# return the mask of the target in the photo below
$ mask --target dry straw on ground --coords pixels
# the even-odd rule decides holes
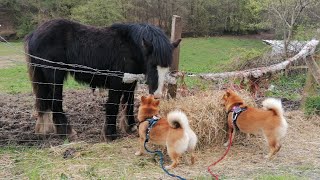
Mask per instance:
[[[221,104],[221,99],[223,95],[224,91],[215,91],[211,91],[203,92],[196,93],[195,95],[184,97],[179,97],[176,99],[166,100],[162,100],[160,104],[161,115],[164,116],[170,111],[177,109],[181,110],[186,113],[189,119],[190,125],[197,135],[199,140],[198,147],[201,149],[214,146],[218,143],[222,144],[227,138],[227,117],[224,108]],[[247,104],[251,105],[255,105],[254,101],[248,93],[244,91],[240,91],[239,94],[244,100]],[[244,135],[239,133],[237,133],[236,139],[243,139]]]

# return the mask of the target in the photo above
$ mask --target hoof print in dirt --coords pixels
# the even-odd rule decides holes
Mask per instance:
[[[77,150],[73,148],[70,148],[66,149],[66,150],[63,154],[63,158],[66,159],[68,159],[78,157],[80,156],[80,153],[76,151]]]

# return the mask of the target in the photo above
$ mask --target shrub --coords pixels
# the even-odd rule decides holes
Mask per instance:
[[[315,114],[320,115],[320,95],[316,96],[311,96],[307,97],[305,102],[304,111],[306,115],[311,115]]]
[[[23,38],[23,37],[34,29],[36,25],[33,20],[31,16],[25,15],[27,16],[22,16],[19,20],[19,25],[17,27],[17,34],[18,38]]]
[[[75,20],[79,21],[83,23],[98,26],[106,26],[118,21],[122,20],[123,18],[120,12],[120,8],[118,4],[114,1],[108,0],[107,1],[103,0],[95,0],[91,1],[88,1],[86,4],[78,6],[72,9],[71,14],[71,18]]]

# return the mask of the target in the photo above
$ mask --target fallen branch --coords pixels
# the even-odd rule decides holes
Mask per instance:
[[[137,81],[141,83],[145,83],[145,75],[143,74],[136,74],[124,73],[124,76],[122,81],[124,82],[122,83],[134,83],[132,82]],[[167,74],[165,79],[166,83],[171,84],[176,84],[177,82],[178,77],[181,77],[183,74],[181,72],[177,72],[175,73]]]
[[[199,74],[200,78],[202,78],[208,80],[213,80],[213,81],[221,79],[225,79],[233,77],[237,77],[244,78],[251,77],[258,78],[268,73],[273,73],[286,69],[289,64],[301,58],[305,58],[308,56],[313,54],[319,42],[318,40],[311,40],[303,47],[299,53],[285,61],[277,64],[266,67],[255,68],[242,71],[227,72],[221,73],[219,73]]]

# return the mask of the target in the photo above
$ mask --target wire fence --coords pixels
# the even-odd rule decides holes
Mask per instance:
[[[64,92],[64,100],[52,98],[38,98],[31,94],[20,97],[16,95],[12,95],[4,94],[1,110],[3,114],[0,119],[2,127],[0,144],[9,144],[15,141],[15,138],[19,136],[20,139],[16,139],[16,144],[23,144],[27,141],[30,146],[30,142],[38,142],[35,144],[42,144],[45,139],[58,138],[57,134],[54,134],[43,136],[34,134],[34,127],[39,113],[45,114],[48,111],[36,111],[33,106],[35,100],[49,101],[53,102],[64,102],[64,106],[65,112],[49,112],[53,114],[62,114],[67,116],[70,122],[69,125],[73,126],[81,137],[81,132],[93,132],[97,138],[87,139],[87,140],[96,142],[100,141],[100,136],[96,136],[101,134],[101,129],[104,125],[106,117],[117,116],[117,119],[121,119],[121,123],[117,123],[118,127],[116,128],[120,129],[121,134],[115,134],[118,136],[124,136],[128,135],[125,130],[127,125],[125,119],[133,115],[127,115],[125,112],[125,105],[107,102],[107,94],[100,96],[95,95],[94,89],[92,90],[82,88],[79,90],[68,90]],[[95,76],[102,75],[106,77],[105,82],[107,82],[107,77],[112,77],[123,78],[124,72],[117,71],[101,70],[77,64],[70,64],[59,62],[55,62],[31,55],[13,46],[0,35],[0,38],[7,48],[13,50],[18,54],[34,58],[38,60],[52,64],[50,65],[37,64],[5,57],[1,57],[1,60],[7,60],[16,64],[23,64],[29,66],[70,72],[77,73],[92,74],[91,82]],[[250,86],[258,84],[264,84],[264,92],[273,85],[262,82],[260,78],[249,82],[252,84],[245,87],[240,83],[236,84],[238,77],[234,77],[227,80],[216,81],[213,85],[216,89],[223,89],[230,87],[237,89],[245,88],[250,89]],[[119,105],[119,114],[115,115],[105,114],[104,105]],[[178,90],[183,95],[193,93],[189,90],[184,81],[182,81]],[[33,81],[29,84],[49,85],[53,85],[53,88],[64,85],[60,83],[50,83]],[[136,92],[138,95],[146,94],[146,85],[139,84]],[[27,131],[21,129],[11,130],[12,126],[17,128],[19,125],[25,125],[20,127],[29,130]],[[112,90],[132,93],[135,91],[129,91],[118,89],[110,89]],[[191,73],[185,73],[187,76],[198,77],[197,74]],[[129,105],[135,106],[135,111],[139,105],[136,103],[134,104],[126,104]],[[61,65],[65,67],[58,67],[54,65]],[[17,134],[18,136],[10,135],[13,133]],[[16,80],[16,84],[20,82],[20,80]],[[259,95],[254,98],[259,99]],[[18,106],[18,104],[23,104],[23,106]],[[19,135],[19,131],[24,132]],[[40,138],[43,141],[39,143]],[[134,102],[138,102],[137,98]],[[297,82],[291,82],[294,84]],[[297,92],[301,94],[303,92]]]
[[[23,167],[25,172],[32,172],[32,169],[41,169],[45,168],[50,169],[51,166],[61,166],[70,155],[73,159],[79,157],[80,161],[87,163],[94,161],[98,163],[110,162],[115,163],[111,155],[107,157],[99,156],[101,149],[115,153],[109,149],[113,149],[115,145],[102,145],[96,142],[105,142],[101,136],[106,117],[117,116],[117,136],[124,137],[120,149],[125,149],[121,156],[127,163],[125,155],[129,154],[126,149],[130,149],[132,137],[136,137],[136,134],[129,134],[128,130],[126,110],[123,104],[108,103],[120,106],[118,115],[114,115],[106,114],[105,109],[106,101],[108,97],[108,92],[102,95],[87,88],[72,89],[64,89],[63,106],[65,112],[50,112],[54,114],[62,114],[66,115],[71,125],[77,132],[77,138],[74,144],[54,133],[43,135],[35,134],[35,127],[38,113],[48,113],[45,111],[35,111],[34,106],[34,101],[38,99],[48,101],[56,101],[60,102],[63,100],[52,98],[36,98],[31,91],[31,86],[30,91],[16,94],[8,93],[0,93],[0,147],[9,149],[12,148],[19,153],[21,152],[16,148],[26,148],[31,147],[34,152],[29,154],[29,156],[19,155],[24,161],[17,159],[15,163],[12,162],[3,155],[0,160],[3,165],[0,169],[0,177],[13,177],[16,179],[32,176],[22,173],[5,172],[9,174],[1,174],[1,170],[14,169],[13,165]],[[291,95],[303,96],[303,89],[297,86],[303,82],[299,77],[307,76],[307,70],[299,71],[297,78],[292,79],[288,79],[280,74],[273,79],[280,79],[279,84],[268,82],[261,90],[262,94],[255,97],[258,103],[264,96],[268,96],[268,92],[272,91],[274,96],[281,97],[286,110],[297,110],[300,106],[300,98],[295,101],[289,100]],[[91,74],[93,79],[95,75],[101,75],[122,78],[124,73],[119,71],[104,71],[84,66],[73,64],[57,63],[33,56],[33,58],[50,63],[51,65],[46,65],[36,64],[5,57],[0,57],[0,61],[6,60],[16,64],[71,72]],[[237,77],[226,80],[220,80],[213,83],[203,80],[201,85],[220,90],[227,88],[239,89],[244,88],[250,89],[248,82],[246,87],[242,87],[241,83]],[[138,84],[135,93],[135,104],[129,104],[135,106],[135,112],[133,116],[136,116],[136,111],[139,104],[139,96],[147,94],[147,88],[145,84]],[[200,87],[193,89],[186,86],[185,82],[180,82],[178,90],[179,96],[192,96]],[[63,154],[63,159],[53,160],[49,160],[45,157],[37,154],[43,153],[37,149],[49,149],[48,154],[53,157],[59,157]],[[8,42],[4,42],[7,47],[24,56],[32,56],[12,46]],[[301,143],[308,144],[312,143],[316,145],[310,149],[315,149],[320,145],[316,143],[320,137],[315,135],[314,141],[306,141]],[[64,85],[60,83],[29,82],[34,84],[60,86]],[[28,160],[33,161],[41,161],[38,166],[32,167],[27,164]],[[117,172],[125,178],[132,176],[129,171],[123,170],[125,172]],[[86,157],[86,153],[90,154],[89,150],[96,151],[97,157]],[[178,174],[190,174],[193,170],[188,169],[186,170],[180,170]],[[64,175],[68,176],[68,170],[63,170],[59,177],[63,179]],[[167,178],[162,173],[154,172],[156,177]],[[91,173],[95,171],[85,166],[83,171]],[[248,151],[255,154],[254,148],[261,148],[255,145],[248,145],[254,149]],[[53,175],[41,174],[41,178],[47,178]],[[144,162],[139,161],[137,166],[144,166]],[[197,74],[186,73],[187,75],[198,77]],[[13,80],[18,84],[26,80]],[[66,68],[56,67],[55,64],[66,66]],[[74,175],[73,178],[84,178],[80,174],[79,176]],[[257,166],[264,170],[264,165],[258,164]],[[250,82],[253,84],[262,83],[257,79],[256,82]],[[241,165],[242,161],[240,160],[234,163]],[[123,163],[122,165],[124,170],[128,166]],[[84,177],[96,177],[91,174]],[[198,176],[205,174],[202,170]],[[114,91],[123,91],[118,89],[111,89]],[[80,150],[83,154],[77,155]],[[299,127],[294,127],[299,131]],[[127,92],[135,92],[133,91],[124,91]],[[312,157],[317,156],[315,153]],[[273,92],[272,88],[276,88]],[[201,103],[200,99],[197,103]]]
[[[95,95],[94,89],[90,90],[84,88],[79,90],[65,91],[63,100],[54,98],[54,93],[52,98],[42,98],[36,97],[32,94],[19,95],[20,97],[13,95],[3,94],[2,100],[0,124],[1,122],[1,137],[0,144],[3,145],[13,144],[20,145],[33,145],[32,142],[36,145],[51,141],[56,138],[59,143],[64,142],[60,140],[59,134],[41,135],[36,135],[34,132],[34,127],[39,113],[45,114],[48,111],[43,111],[35,110],[33,106],[35,100],[47,101],[56,102],[64,102],[64,108],[67,112],[49,112],[53,114],[62,114],[67,116],[70,122],[69,124],[78,132],[79,140],[86,140],[89,142],[99,142],[101,137],[96,135],[101,133],[101,129],[104,125],[105,117],[120,116],[118,115],[113,115],[105,114],[104,106],[109,105],[119,105],[121,116],[124,120],[120,123],[117,123],[119,129],[124,128],[119,126],[125,124],[127,117],[135,115],[127,115],[124,111],[125,105],[136,105],[131,103],[121,104],[107,102],[107,94],[102,96],[98,95]],[[49,69],[53,69],[55,74],[56,70],[74,73],[83,73],[92,75],[90,85],[95,76],[105,76],[104,82],[106,83],[109,77],[123,78],[124,72],[118,71],[100,70],[85,66],[76,64],[70,64],[59,62],[55,62],[29,54],[13,46],[0,35],[0,38],[8,49],[14,50],[17,54],[21,54],[50,64],[50,65],[31,63],[27,61],[23,62],[12,58],[1,57],[1,60],[8,60],[16,64],[23,64],[29,67],[33,67]],[[53,91],[58,86],[63,86],[63,84],[32,81],[30,84],[47,85],[52,85]],[[96,137],[81,139],[82,132],[87,132],[91,131]],[[134,90],[109,89],[107,90],[118,91],[129,93],[134,93]],[[141,85],[139,92],[145,91],[145,85]],[[122,133],[117,134],[117,136],[124,136],[125,134],[123,130]],[[20,83],[18,79],[16,83]],[[33,76],[34,72],[30,74]],[[21,106],[18,104],[24,104]],[[56,124],[57,126],[62,124]]]

